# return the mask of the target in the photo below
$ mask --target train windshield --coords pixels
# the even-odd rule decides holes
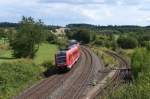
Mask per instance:
[[[57,59],[57,63],[60,64],[65,64],[66,62],[66,52],[61,52],[59,53],[58,53],[56,57]]]

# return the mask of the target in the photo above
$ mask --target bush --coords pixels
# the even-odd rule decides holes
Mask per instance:
[[[138,77],[138,73],[141,72],[142,66],[144,61],[145,49],[136,49],[136,50],[133,54],[131,58],[132,59],[131,62],[132,62],[131,67],[133,71],[134,77],[137,78]]]
[[[64,37],[61,37],[57,39],[57,41],[58,49],[63,50],[61,49],[66,49],[68,45],[68,39]]]
[[[44,66],[44,68],[49,69],[53,67],[54,66],[52,62],[50,61],[46,61],[42,63],[42,66]]]
[[[149,51],[150,49],[150,41],[143,41],[141,44],[142,47],[146,47]]]
[[[133,55],[132,60],[132,70],[136,75],[136,79],[134,79],[134,80],[131,84],[127,84],[121,87],[114,92],[109,96],[106,98],[111,99],[149,99],[150,97],[150,52],[147,51],[143,49],[137,49]]]
[[[47,41],[50,43],[55,44],[57,39],[57,36],[54,34],[50,32],[49,32],[47,36]]]
[[[149,34],[145,34],[141,36],[139,36],[139,41],[150,41],[150,35]]]
[[[34,82],[40,79],[40,75],[41,71],[40,67],[35,65],[32,61],[28,60],[26,60],[22,59],[22,60],[6,63],[4,63],[0,64],[0,99],[7,99],[11,98],[21,91],[26,87],[33,83]]]
[[[138,43],[137,39],[136,39],[132,37],[122,37],[122,36],[118,38],[117,42],[119,47],[126,49],[135,48],[138,46]]]
[[[105,47],[103,46],[108,47],[110,46],[110,39],[109,41],[108,37],[100,35],[99,34],[96,38],[94,43],[97,45]]]
[[[94,41],[96,37],[96,36],[95,32],[85,29],[78,29],[80,30],[76,31],[77,32],[73,34],[73,38],[79,41],[82,41],[84,43],[89,43],[90,41]]]
[[[97,45],[102,46],[104,46],[104,40],[100,39],[97,38],[94,43]]]

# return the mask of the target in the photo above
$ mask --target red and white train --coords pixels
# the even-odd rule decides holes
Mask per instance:
[[[74,40],[71,40],[69,43],[69,48],[67,50],[59,51],[55,56],[55,63],[58,68],[65,69],[71,69],[74,63],[79,59],[80,55],[80,48],[78,47],[80,47],[79,43]]]

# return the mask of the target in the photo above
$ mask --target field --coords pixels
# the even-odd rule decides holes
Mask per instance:
[[[55,54],[57,50],[57,46],[52,44],[43,43],[43,45],[42,43],[37,53],[36,54],[35,58],[32,60],[36,63],[35,64],[39,65],[37,64],[41,64],[46,61],[54,61],[54,54]],[[12,56],[12,51],[9,49],[2,49],[4,50],[0,50],[0,63],[4,62],[18,60],[14,58]]]
[[[37,53],[36,54],[35,58],[33,60],[29,59],[16,59],[12,57],[12,51],[8,48],[4,46],[6,45],[1,43],[1,46],[3,46],[3,49],[0,50],[0,99],[11,99],[11,98],[16,96],[19,92],[21,92],[28,87],[32,85],[36,82],[42,79],[44,77],[42,76],[41,76],[46,69],[48,69],[49,68],[44,68],[41,64],[45,63],[46,62],[50,62],[50,63],[54,61],[54,54],[55,54],[57,50],[57,46],[52,44],[45,43],[41,44],[39,49]]]
[[[55,54],[57,50],[57,46],[56,45],[48,44],[42,44],[40,47],[38,52],[37,53],[35,59],[34,57],[34,61],[36,64],[40,64],[46,61],[52,61],[53,63],[54,59],[54,54]]]

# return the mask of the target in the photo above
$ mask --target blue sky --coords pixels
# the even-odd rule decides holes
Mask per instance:
[[[36,19],[41,19],[47,24],[61,25],[65,25],[71,23],[86,23],[100,25],[140,25],[144,26],[146,25],[150,25],[150,0],[0,0],[0,22],[8,21],[11,22],[16,22],[20,21],[22,16],[31,16],[35,18]]]

